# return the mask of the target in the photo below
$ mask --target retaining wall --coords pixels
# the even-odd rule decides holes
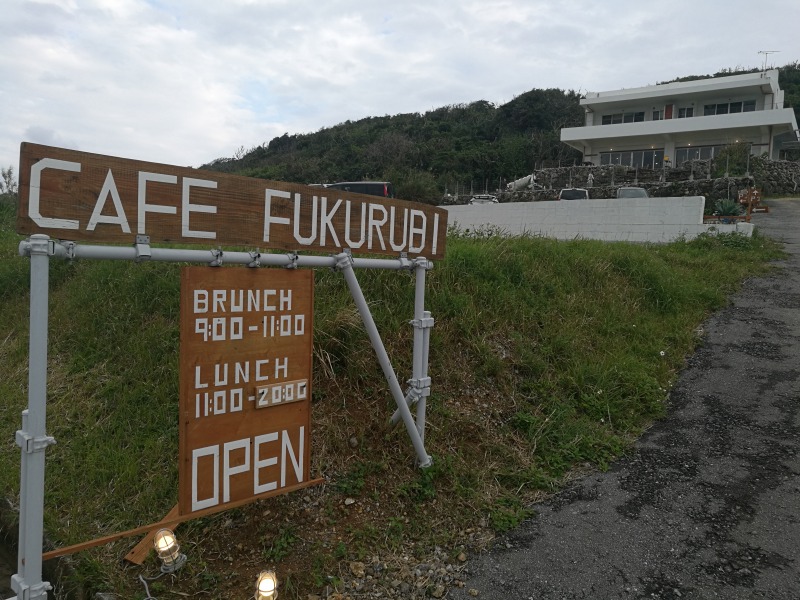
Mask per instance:
[[[766,196],[796,195],[800,189],[800,162],[790,161],[774,161],[764,157],[752,156],[749,163],[749,174],[739,173],[726,177],[712,178],[713,161],[707,160],[688,161],[677,167],[664,169],[637,169],[617,165],[595,166],[575,166],[545,169],[533,171],[539,188],[534,191],[529,189],[514,191],[502,190],[495,192],[502,202],[514,202],[554,200],[558,197],[559,190],[566,187],[589,188],[590,198],[614,197],[617,188],[621,186],[640,186],[645,188],[651,197],[669,197],[689,195],[705,196],[713,207],[714,201],[722,199],[736,199],[739,190],[754,186]],[[465,196],[454,203],[468,202],[471,196]],[[587,185],[590,172],[593,180],[592,186]]]
[[[666,243],[680,238],[691,239],[704,232],[738,232],[751,236],[753,227],[748,223],[705,225],[703,221],[704,198],[700,196],[664,198],[606,199],[540,202],[519,202],[445,207],[449,214],[449,224],[463,231],[474,231],[493,227],[509,235],[531,235],[565,240],[578,238],[611,241]]]

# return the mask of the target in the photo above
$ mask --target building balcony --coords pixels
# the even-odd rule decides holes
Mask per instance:
[[[601,112],[612,110],[621,105],[632,105],[656,102],[666,103],[677,102],[698,101],[734,95],[760,97],[779,94],[777,69],[764,72],[760,72],[731,76],[702,79],[685,82],[678,82],[602,92],[589,92],[579,103],[590,111]]]
[[[561,130],[561,141],[575,147],[582,144],[589,145],[600,140],[643,139],[671,139],[677,136],[684,137],[696,134],[705,137],[745,137],[769,131],[773,136],[796,129],[793,109],[781,108],[782,109],[755,111],[730,114],[627,123],[566,128]]]

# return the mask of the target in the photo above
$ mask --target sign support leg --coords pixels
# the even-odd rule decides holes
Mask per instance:
[[[337,267],[343,274],[361,317],[388,383],[391,392],[415,449],[419,466],[424,469],[432,465],[432,458],[426,452],[423,441],[398,381],[364,296],[352,267],[352,258],[348,252],[337,255]]]
[[[47,356],[50,240],[47,235],[36,234],[20,245],[20,253],[29,254],[31,265],[28,408],[23,413],[21,430],[16,432],[16,441],[21,449],[21,474],[18,573],[11,577],[11,586],[19,600],[33,600],[46,599],[51,586],[48,582],[42,581],[42,565],[45,455],[46,447],[56,442],[53,438],[46,435]]]
[[[421,351],[422,356],[421,363],[421,371],[420,380],[426,383],[417,406],[417,419],[418,427],[421,427],[421,434],[424,440],[425,417],[426,403],[427,396],[430,394],[430,379],[428,374],[430,335],[431,329],[434,321],[429,311],[423,311],[423,318],[426,325],[422,326],[423,332],[423,339]]]
[[[415,325],[420,322],[424,314],[425,267],[418,264],[415,270],[415,298],[413,347],[412,364],[412,378],[409,382],[417,397],[416,416],[416,424],[421,438],[424,442],[425,431],[426,399],[424,393],[424,384],[421,380],[423,367],[422,363],[423,359],[424,332],[422,328]]]
[[[413,406],[416,402],[416,424],[423,442],[426,418],[426,400],[430,393],[430,379],[428,375],[428,363],[430,336],[430,330],[433,326],[434,322],[430,312],[424,309],[426,271],[432,266],[425,258],[418,258],[415,262],[415,305],[414,318],[410,323],[414,328],[414,341],[412,371],[412,378],[408,380],[409,387],[405,400],[406,405]],[[391,424],[396,425],[400,419],[400,408],[391,416]]]

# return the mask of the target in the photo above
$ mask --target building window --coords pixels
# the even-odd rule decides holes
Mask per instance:
[[[675,165],[678,166],[682,165],[685,162],[690,160],[699,159],[700,155],[698,147],[690,147],[688,148],[676,148],[675,155]]]
[[[621,123],[622,121],[622,114],[621,113],[617,114],[605,115],[602,118],[602,124],[607,125]]]
[[[659,110],[654,110],[652,113],[652,120],[654,121],[663,120],[663,111]]]
[[[657,150],[651,149],[649,150],[638,150],[618,152],[608,152],[600,153],[600,165],[619,165],[631,167],[654,169],[662,168],[664,155],[663,149]]]
[[[696,146],[677,148],[675,153],[676,159],[675,166],[679,166],[686,161],[699,159],[706,160],[712,159],[720,153],[725,147],[724,145],[709,145],[705,146]]]
[[[639,113],[618,113],[607,115],[603,115],[601,121],[602,125],[607,125],[640,121],[644,121],[644,112]]]
[[[755,111],[755,100],[751,100],[749,101],[742,101],[727,103],[709,104],[704,106],[704,116],[719,115],[732,113],[749,112]]]
[[[637,112],[633,113],[623,113],[623,122],[625,123],[640,122],[644,121],[644,112]]]
[[[678,118],[688,118],[693,117],[693,107],[685,107],[683,108],[679,108],[678,111]]]

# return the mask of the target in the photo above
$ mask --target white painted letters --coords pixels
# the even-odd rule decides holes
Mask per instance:
[[[212,214],[217,214],[217,207],[215,206],[192,204],[189,199],[191,187],[201,187],[213,189],[217,189],[217,182],[192,178],[184,178],[182,189],[182,235],[185,237],[212,239],[216,239],[216,233],[207,231],[195,231],[190,229],[190,212],[196,212]]]
[[[124,233],[131,233],[129,224],[123,208],[119,193],[116,186],[111,169],[109,169],[91,217],[87,226],[87,230],[93,231],[98,223],[113,224],[118,224]],[[112,198],[113,204],[116,212],[116,216],[104,216],[102,212],[109,194]]]
[[[232,480],[237,477],[251,477],[253,482],[253,494],[258,495],[296,484],[304,481],[305,447],[305,425],[294,431],[284,430],[257,435],[252,438],[244,438],[196,449],[192,452],[192,512],[220,505],[220,480],[222,484],[221,503],[231,502]],[[278,479],[264,481],[264,471],[277,466]],[[199,489],[210,485],[212,492],[207,498],[199,498]],[[297,443],[293,442],[293,438],[297,438]]]
[[[167,214],[176,214],[177,210],[175,206],[167,206],[147,203],[147,182],[154,182],[172,184],[177,184],[177,176],[140,171],[138,175],[138,234],[146,234],[146,213],[149,212]]]
[[[302,195],[296,192],[294,202],[294,239],[300,244],[306,246],[312,245],[317,238],[317,222],[319,198],[315,195],[312,198],[312,208],[311,231],[309,236],[302,236],[300,232],[301,222],[300,212],[301,212]]]
[[[281,190],[265,189],[264,215],[263,242],[270,242],[270,228],[272,223],[281,224],[290,224],[290,219],[286,217],[275,217],[271,215],[272,197],[289,199],[291,196],[290,192]]]
[[[380,247],[383,251],[386,247],[383,239],[382,230],[383,225],[387,222],[388,215],[385,207],[377,204],[369,204],[368,249],[373,249],[373,231],[380,242]],[[381,213],[380,217],[376,216],[376,213]]]
[[[42,171],[48,168],[76,172],[81,172],[81,164],[76,162],[66,161],[49,158],[43,158],[31,167],[31,175],[29,205],[29,214],[32,220],[40,227],[73,230],[79,230],[79,222],[75,220],[43,217],[40,212],[40,202],[41,180]]]

